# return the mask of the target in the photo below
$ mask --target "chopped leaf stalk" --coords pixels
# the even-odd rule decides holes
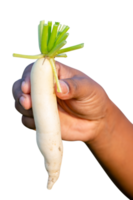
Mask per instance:
[[[54,21],[54,24],[58,25],[57,26],[63,22],[61,21]]]
[[[57,91],[60,92],[61,92],[61,88],[59,83],[58,76],[56,70],[54,58],[57,57],[62,57],[66,58],[68,56],[64,53],[82,48],[83,48],[84,44],[83,43],[78,45],[73,46],[62,49],[61,49],[66,43],[65,39],[66,40],[69,34],[67,32],[69,29],[69,27],[65,25],[61,25],[59,22],[55,22],[52,29],[52,22],[50,21],[48,21],[48,25],[47,23],[46,25],[44,20],[39,22],[41,23],[38,26],[38,39],[39,47],[41,54],[37,55],[27,55],[17,54],[13,54],[14,57],[24,58],[31,59],[38,59],[48,57],[49,60],[52,68],[55,79],[57,86]]]
[[[69,33],[65,33],[60,39],[57,44],[61,43],[61,42],[66,40],[69,35]]]
[[[82,44],[77,45],[65,48],[58,51],[58,54],[64,53],[75,50],[85,47],[84,46],[83,42]]]
[[[61,32],[65,29],[68,24],[63,24],[60,29],[60,33]]]
[[[56,54],[57,51],[58,53],[59,49],[60,49],[68,42],[64,41],[54,47],[48,54],[48,57],[54,57]]]
[[[46,24],[43,25],[42,39],[41,48],[41,52],[42,54],[46,54],[47,52],[47,48],[48,34],[48,25]]]
[[[54,76],[57,86],[57,92],[62,92],[59,82],[57,73],[55,65],[55,62],[53,58],[51,58],[49,59],[53,72]]]
[[[59,54],[54,57],[62,57],[66,58],[68,56],[65,54]]]
[[[48,23],[48,43],[51,35],[52,26],[52,22],[50,20]]]
[[[44,20],[42,21],[40,21],[40,26],[39,24],[40,29],[39,31],[40,37],[39,35],[40,40],[40,44],[41,46],[42,40],[42,36],[43,26],[45,22]],[[41,48],[42,47],[40,47],[40,48]]]
[[[58,27],[57,35],[57,37],[59,33],[62,26],[61,23]]]
[[[48,45],[48,52],[51,51],[51,50],[53,47],[55,43],[55,41],[57,34],[58,25],[54,25],[53,28],[50,38]]]
[[[69,27],[67,25],[61,33],[60,31],[60,33],[57,37],[55,44],[58,44],[58,42],[61,38],[69,29]]]
[[[13,57],[25,58],[30,59],[39,59],[45,57],[45,55],[44,54],[34,55],[29,55],[15,54],[14,52]]]

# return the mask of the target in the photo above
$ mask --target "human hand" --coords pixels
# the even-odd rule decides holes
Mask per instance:
[[[31,104],[30,89],[31,88],[27,87],[31,85],[28,85],[30,76],[31,69],[33,65],[33,62],[30,62],[25,65],[22,75],[21,74],[20,78],[14,80],[11,85],[10,88],[10,94],[13,101],[13,107],[14,111],[20,115],[19,120],[20,124],[25,128],[31,131],[34,131],[35,127],[35,125],[33,117],[33,113]],[[19,103],[20,97],[24,97],[24,101],[21,105],[20,101]],[[26,83],[23,87],[22,85],[22,82],[25,81],[26,81]]]
[[[67,66],[56,61],[56,68],[58,73],[58,77],[60,80],[60,84],[62,89],[62,93],[58,93],[56,83],[55,86],[55,91],[57,98],[57,102],[59,114],[61,125],[61,132],[63,140],[73,141],[77,140],[86,142],[95,139],[96,136],[100,134],[103,127],[103,122],[106,115],[107,107],[109,99],[103,88],[97,83],[85,74],[80,71],[73,68]],[[13,86],[13,94],[15,101],[15,106],[18,111],[22,114],[22,123],[27,127],[31,129],[35,129],[35,124],[32,109],[32,104],[30,92],[31,92],[30,78],[30,74],[33,63],[25,69],[21,79],[15,82]]]

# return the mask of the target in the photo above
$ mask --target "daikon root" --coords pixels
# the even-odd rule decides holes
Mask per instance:
[[[45,165],[46,169],[48,172],[49,176],[47,188],[51,189],[54,183],[55,183],[59,176],[63,152],[63,147],[61,137],[60,123],[58,111],[57,106],[57,102],[55,93],[54,88],[54,78],[52,68],[50,62],[48,58],[41,58],[36,61],[32,68],[31,75],[31,95],[33,112],[36,128],[36,137],[38,146],[41,152],[45,159]]]

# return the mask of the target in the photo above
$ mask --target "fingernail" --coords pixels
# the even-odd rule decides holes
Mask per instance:
[[[24,80],[21,85],[21,88],[25,87],[26,83]]]
[[[64,94],[68,94],[69,92],[69,87],[64,81],[60,80],[59,80],[62,90],[63,95]]]
[[[25,100],[25,99],[22,95],[19,100],[20,104],[23,105],[23,104]]]

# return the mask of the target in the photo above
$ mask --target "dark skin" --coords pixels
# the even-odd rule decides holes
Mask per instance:
[[[66,142],[75,142],[73,141],[80,142],[93,141],[100,134],[99,130],[103,128],[105,122],[108,114],[107,111],[107,107],[110,99],[110,95],[106,91],[103,85],[102,85],[88,74],[85,72],[75,67],[66,64],[60,61],[56,61],[56,67],[59,79],[67,79],[66,82],[69,85],[70,91],[67,95],[61,94],[57,92],[57,87],[55,83],[55,91],[57,98],[59,115],[61,123],[61,127],[62,139]],[[13,105],[14,111],[20,115],[19,121],[22,126],[27,129],[33,131],[36,129],[33,114],[31,97],[30,93],[31,89],[30,80],[30,73],[34,62],[30,62],[26,64],[26,65],[21,76],[17,79],[12,82],[11,87],[11,96],[13,100]],[[19,103],[19,99],[21,96],[25,96],[25,101],[21,104]],[[26,80],[26,84],[22,87],[21,85],[23,80]],[[66,87],[62,87],[62,91],[66,91]]]

